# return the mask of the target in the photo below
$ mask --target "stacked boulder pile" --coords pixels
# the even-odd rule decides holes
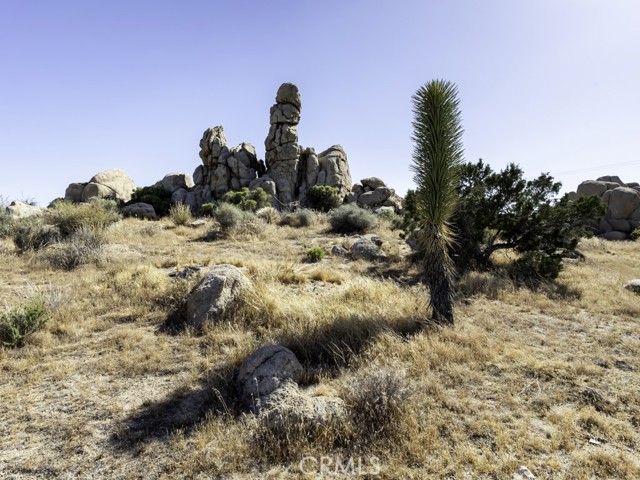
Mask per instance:
[[[93,198],[109,198],[124,202],[128,202],[131,198],[135,186],[133,180],[129,177],[127,173],[120,169],[115,168],[98,173],[89,180],[89,182],[79,183],[72,183],[66,188],[64,200],[76,203],[82,202],[86,202]]]
[[[605,176],[594,180],[589,180],[582,182],[571,196],[577,198],[595,195],[599,196],[607,206],[607,210],[598,227],[600,237],[609,240],[623,240],[628,238],[630,233],[636,229],[640,228],[640,186],[637,182],[625,183],[617,176]]]
[[[200,143],[200,154],[203,164],[197,167],[193,175],[195,200],[197,206],[220,199],[225,193],[247,187],[251,189],[261,188],[273,197],[275,206],[306,202],[306,192],[314,185],[325,185],[335,187],[343,198],[350,192],[352,185],[346,153],[340,145],[335,145],[319,154],[312,148],[305,148],[298,143],[298,125],[300,121],[302,104],[299,90],[294,84],[284,83],[277,91],[276,102],[270,109],[270,128],[265,141],[266,161],[258,160],[254,145],[245,142],[234,149],[228,149],[222,125],[206,129]]]
[[[354,184],[350,192],[345,199],[345,203],[355,203],[364,208],[369,208],[376,212],[387,210],[397,213],[401,213],[403,199],[395,194],[395,190],[386,186],[386,184],[380,179],[375,177],[367,178],[361,180],[360,184]]]

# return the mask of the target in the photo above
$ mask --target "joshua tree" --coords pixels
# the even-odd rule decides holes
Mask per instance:
[[[442,80],[433,80],[419,89],[412,97],[414,118],[413,123],[413,135],[414,147],[412,169],[416,186],[416,206],[419,231],[417,237],[419,248],[430,290],[430,301],[434,320],[440,323],[453,325],[453,286],[454,266],[448,252],[455,238],[449,221],[455,210],[457,202],[458,171],[463,159],[462,133],[457,88],[453,83]]]

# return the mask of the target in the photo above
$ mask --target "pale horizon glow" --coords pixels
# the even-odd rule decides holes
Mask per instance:
[[[223,124],[229,144],[253,143],[262,159],[269,125],[269,111],[280,83],[293,82],[300,88],[303,106],[299,128],[300,144],[320,151],[340,143],[347,153],[353,181],[375,175],[402,194],[412,187],[411,95],[430,79],[442,78],[458,84],[467,162],[482,159],[498,171],[511,162],[519,164],[529,179],[546,171],[563,183],[563,191],[575,190],[580,181],[615,174],[627,182],[640,181],[640,2],[583,0],[473,0],[325,1],[112,1],[108,2],[0,0],[0,59],[3,73],[0,77],[0,195],[11,200],[30,198],[45,206],[63,193],[69,183],[89,180],[96,172],[122,167],[139,186],[151,185],[171,171],[191,173],[200,164],[198,143],[205,128]]]

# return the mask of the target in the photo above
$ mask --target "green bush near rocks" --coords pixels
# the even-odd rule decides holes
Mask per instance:
[[[44,299],[41,295],[34,295],[23,303],[17,306],[0,313],[0,345],[7,347],[19,347],[23,345],[26,338],[41,329],[46,322],[48,317]]]
[[[362,233],[373,228],[377,225],[377,221],[376,216],[369,211],[361,208],[354,204],[347,204],[339,207],[332,212],[329,218],[332,231],[339,233],[349,234],[354,233]]]

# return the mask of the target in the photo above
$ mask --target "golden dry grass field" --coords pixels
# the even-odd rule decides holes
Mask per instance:
[[[18,254],[10,240],[0,243],[0,304],[9,308],[37,290],[47,295],[52,313],[43,330],[31,336],[21,348],[0,348],[0,478],[203,478],[246,479],[353,478],[357,472],[322,475],[301,466],[303,458],[351,459],[379,463],[379,470],[362,471],[358,478],[411,479],[510,479],[523,464],[539,479],[640,479],[640,297],[622,288],[627,281],[640,277],[640,243],[587,240],[580,247],[587,260],[568,264],[556,283],[531,290],[490,274],[471,274],[462,279],[453,328],[434,328],[423,322],[428,315],[427,294],[414,268],[405,262],[403,241],[384,224],[374,232],[385,240],[388,261],[369,263],[327,254],[320,263],[305,263],[305,254],[313,245],[328,249],[353,239],[329,233],[326,220],[307,228],[266,225],[262,232],[207,240],[208,225],[192,227],[127,219],[109,227],[106,260],[67,271],[53,269],[36,253]],[[409,393],[389,412],[389,421],[370,417],[364,428],[349,420],[311,435],[276,435],[237,405],[233,377],[244,358],[260,346],[278,342],[294,351],[305,367],[304,383],[323,393],[353,400],[364,385],[374,401],[382,371],[402,383],[398,388]],[[254,286],[235,315],[198,333],[178,328],[181,304],[199,277],[183,280],[168,277],[172,267],[229,263],[242,267]]]

